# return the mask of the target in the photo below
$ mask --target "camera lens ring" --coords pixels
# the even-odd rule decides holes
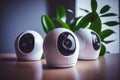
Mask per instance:
[[[71,33],[67,32],[64,32],[59,35],[57,43],[58,49],[62,55],[68,56],[73,54],[76,48],[76,42],[74,37]]]
[[[34,37],[31,33],[27,33],[23,35],[22,35],[19,40],[19,48],[22,52],[26,53],[30,53],[34,48],[35,42],[34,44],[35,39],[34,41]]]
[[[100,39],[96,33],[92,31],[91,33],[92,37],[92,43],[93,47],[97,52],[98,48],[99,50],[101,45]]]

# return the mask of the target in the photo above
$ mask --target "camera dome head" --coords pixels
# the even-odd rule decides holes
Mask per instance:
[[[28,30],[22,33],[16,38],[15,43],[15,49],[18,60],[38,60],[41,58],[43,51],[43,47],[42,49],[43,44],[43,40],[41,36],[39,35],[40,34],[35,31],[31,30]]]
[[[80,29],[80,30],[76,32],[77,38],[78,36],[79,44],[81,45],[79,55],[79,59],[93,60],[98,58],[101,47],[101,41],[99,35],[94,31],[90,29]]]
[[[45,38],[43,45],[43,48],[47,64],[50,66],[57,67],[70,67],[75,65],[76,64],[79,52],[79,43],[77,38],[75,34],[71,31],[67,29],[63,28],[57,28],[55,29],[48,33],[48,34]]]

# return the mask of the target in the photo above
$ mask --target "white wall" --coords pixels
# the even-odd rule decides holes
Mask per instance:
[[[0,22],[0,25],[2,24],[2,26],[0,26],[0,48],[0,53],[13,53],[15,52],[14,45],[15,40],[18,35],[23,32],[27,30],[34,30],[38,32],[42,35],[43,39],[45,36],[45,34],[42,27],[41,22],[41,17],[43,14],[47,14],[46,7],[46,0],[31,0],[27,1],[21,0],[14,0],[8,1],[10,0],[5,0],[5,2],[1,3],[0,8],[2,8],[2,11],[0,11],[3,15],[0,15],[0,20],[2,16],[2,22]]]
[[[119,30],[119,25],[113,27],[109,27],[105,25],[101,25],[103,26],[102,30],[106,29],[110,28],[108,29],[113,29],[116,33],[117,34],[113,34],[109,37],[106,39],[116,40],[116,41],[107,45],[106,44],[107,50],[108,51],[110,51],[112,53],[120,53],[119,49],[120,51],[119,47],[120,49],[120,39],[119,41],[120,36],[119,32],[120,28]],[[118,3],[119,5],[118,0],[97,0],[98,6],[97,12],[98,11],[99,12],[102,7],[107,4],[111,6],[111,8],[109,12],[113,12],[119,14],[119,10],[118,5],[119,7]],[[83,15],[83,16],[87,14],[79,9],[79,8],[83,8],[88,10],[91,11],[90,3],[91,5],[90,1],[91,3],[91,0],[76,0],[76,16],[80,16]],[[114,17],[112,17],[102,18],[102,23],[107,22],[105,21],[112,20],[119,21],[118,18],[118,16]]]
[[[47,14],[49,14],[49,16],[54,16],[57,4],[62,4],[66,7],[64,8],[72,9],[74,13],[74,11],[75,1],[73,0],[55,0],[57,1],[53,0],[0,0],[0,54],[3,53],[15,53],[14,44],[15,40],[19,34],[27,30],[34,30],[41,34],[41,35],[44,39],[46,35],[44,31],[43,30],[41,22],[41,16]],[[73,16],[74,18],[74,15],[70,16],[70,20]]]

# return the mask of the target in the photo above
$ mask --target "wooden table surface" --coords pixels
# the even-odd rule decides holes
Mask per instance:
[[[108,54],[103,57],[99,57],[97,60],[91,61],[86,61],[78,60],[78,61],[75,67],[69,68],[51,68],[47,67],[46,63],[44,59],[43,60],[33,61],[17,61],[16,55],[14,54],[0,54],[0,80],[120,80],[120,54]]]

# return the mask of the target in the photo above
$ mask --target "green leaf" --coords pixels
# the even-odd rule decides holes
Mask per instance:
[[[92,12],[96,12],[97,6],[97,1],[95,0],[91,0],[91,4]]]
[[[109,29],[102,31],[100,36],[102,41],[104,41],[104,39],[108,37],[114,33],[116,33],[112,30]]]
[[[108,9],[112,8],[108,5],[107,5],[103,6],[103,7],[100,11],[101,14],[106,13],[108,11],[110,10]]]
[[[60,18],[54,18],[53,20],[57,21],[60,25],[62,25],[63,28],[67,28],[67,29],[71,30],[69,25],[61,20]]]
[[[90,21],[93,22],[99,17],[97,13],[98,12],[92,12],[91,15]]]
[[[43,52],[42,57],[43,60],[45,57]]]
[[[102,23],[108,26],[115,26],[119,24],[120,24],[119,22],[115,21],[110,21],[108,22]]]
[[[106,44],[108,44],[114,42],[116,40],[110,40],[106,41],[102,41]]]
[[[106,52],[106,48],[104,44],[103,45],[102,43],[100,52],[99,56],[103,56]]]
[[[102,25],[100,17],[96,14],[98,13],[94,14],[97,16],[96,20],[92,21],[91,22],[90,27],[89,28],[93,30],[100,35],[101,29],[101,25]]]
[[[117,16],[117,14],[113,13],[106,13],[108,14],[104,14],[99,17],[108,17],[113,16]]]
[[[49,16],[45,15],[44,14],[41,18],[41,21],[44,31],[47,33],[54,29],[55,27],[52,21]]]
[[[64,22],[66,22],[66,11],[63,5],[58,5],[57,8],[56,12],[57,16],[57,18],[59,18]]]
[[[84,28],[87,27],[87,26],[91,20],[91,18],[92,14],[90,13],[88,14],[81,19],[76,26],[76,27],[73,28],[73,30],[74,32],[80,29],[80,28]]]
[[[81,8],[79,9],[87,13],[89,13],[89,11],[85,9]]]
[[[70,26],[72,30],[76,25],[78,21],[82,16],[74,18],[71,20],[69,27]]]

